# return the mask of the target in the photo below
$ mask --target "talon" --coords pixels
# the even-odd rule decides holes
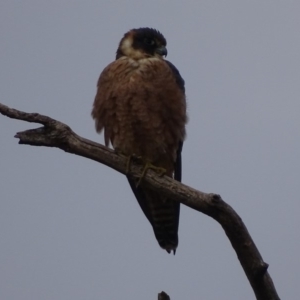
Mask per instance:
[[[151,169],[158,173],[158,176],[161,177],[165,174],[166,174],[166,169],[165,169],[161,167],[157,167],[148,162],[146,163],[141,176],[138,181],[136,187],[138,187],[142,181],[146,174],[149,169]]]
[[[159,177],[161,177],[165,175],[166,173],[166,169],[160,167],[156,167],[158,168],[154,170],[157,171]]]

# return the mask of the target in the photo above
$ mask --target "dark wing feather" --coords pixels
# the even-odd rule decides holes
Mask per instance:
[[[170,62],[166,60],[165,61],[171,69],[176,80],[176,82],[179,88],[184,92],[185,92],[185,82],[183,78],[181,77],[180,73],[176,67]]]
[[[174,179],[180,182],[181,182],[182,176],[182,162],[181,155],[183,144],[182,140],[179,144],[177,151],[177,155],[175,164],[174,173]],[[178,202],[174,202],[175,208],[175,213],[177,222],[177,232],[178,230],[179,225],[180,209],[180,203]],[[175,255],[175,252],[174,253]]]
[[[181,182],[182,176],[182,163],[181,154],[183,145],[183,141],[180,141],[179,145],[178,146],[176,159],[174,173],[174,179],[180,182]],[[184,80],[181,76],[177,68],[170,62],[166,60],[165,61],[171,69],[175,78],[177,84],[180,89],[184,92],[185,92],[185,84]]]
[[[174,175],[174,179],[180,182],[181,182],[182,176],[182,160],[181,155],[183,144],[182,140],[179,144],[177,151],[176,161],[175,162]]]
[[[133,178],[129,176],[126,176],[130,185],[131,188],[142,210],[149,221],[153,226],[153,221],[151,215],[151,213],[148,207],[146,199],[147,199],[145,193],[145,189],[138,187],[136,187],[138,181]]]

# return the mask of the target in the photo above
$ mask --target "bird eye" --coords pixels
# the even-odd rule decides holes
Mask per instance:
[[[145,44],[152,46],[156,43],[155,42],[154,40],[149,38],[145,38],[144,41]]]

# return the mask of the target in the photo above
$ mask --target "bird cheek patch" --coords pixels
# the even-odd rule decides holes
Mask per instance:
[[[132,48],[132,39],[130,38],[125,38],[127,39],[123,40],[121,47],[122,52],[126,55],[129,56],[133,49]]]
[[[121,46],[121,50],[124,54],[124,55],[134,59],[139,59],[145,57],[145,55],[142,51],[134,49],[132,46],[133,40],[132,42],[132,37],[128,37],[124,39]]]

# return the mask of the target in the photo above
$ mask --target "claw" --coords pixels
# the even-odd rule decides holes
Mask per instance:
[[[146,163],[141,176],[138,181],[136,185],[136,187],[138,187],[142,181],[146,174],[149,169],[151,169],[158,173],[158,177],[159,175],[160,177],[164,175],[165,173],[166,175],[166,169],[165,169],[161,167],[157,167],[148,162]]]

